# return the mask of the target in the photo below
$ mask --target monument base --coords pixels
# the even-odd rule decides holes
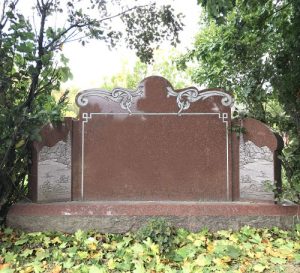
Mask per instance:
[[[161,201],[157,202],[122,201],[72,202],[42,203],[18,203],[11,207],[7,217],[7,225],[11,227],[29,231],[51,231],[74,232],[79,229],[86,230],[97,230],[103,233],[123,233],[136,230],[153,218],[162,218],[177,227],[182,227],[194,232],[206,227],[213,231],[223,229],[231,229],[236,230],[245,225],[262,228],[276,226],[285,229],[292,228],[295,223],[299,222],[300,207],[295,205],[289,206],[283,206],[272,203],[264,202],[262,203],[256,202],[193,202]]]

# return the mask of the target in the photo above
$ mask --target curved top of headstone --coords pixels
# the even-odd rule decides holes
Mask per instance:
[[[141,81],[137,88],[133,90],[118,87],[110,91],[98,89],[90,89],[79,92],[76,97],[76,103],[80,108],[80,112],[98,112],[121,113],[126,112],[130,113],[139,112],[159,113],[170,112],[176,113],[191,112],[228,112],[233,103],[233,97],[222,89],[209,89],[199,90],[195,87],[189,87],[182,89],[174,90],[170,82],[164,78],[159,76],[150,76]],[[199,106],[201,102],[202,107]]]
[[[280,137],[272,131],[270,127],[267,126],[267,125],[260,121],[252,118],[246,118],[241,121],[242,123],[242,127],[245,128],[245,132],[244,136],[245,140],[251,140],[256,145],[260,147],[266,146],[273,152],[277,150],[282,150],[284,145],[282,138]]]

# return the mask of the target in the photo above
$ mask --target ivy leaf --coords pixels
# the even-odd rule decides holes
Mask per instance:
[[[25,144],[25,140],[23,139],[20,140],[20,141],[16,143],[15,148],[17,149],[21,147]]]
[[[210,265],[212,260],[210,259],[212,258],[208,258],[205,254],[200,254],[197,258],[195,262],[198,265],[202,267],[207,266],[209,266]]]
[[[62,266],[63,264],[63,268],[68,269],[74,266],[74,262],[70,259],[66,260],[68,261],[63,262]]]
[[[27,237],[26,239],[22,239],[15,242],[15,245],[22,245],[28,242],[28,241]]]
[[[281,258],[277,257],[271,257],[270,260],[272,263],[277,264],[285,264],[287,262],[286,259]]]
[[[294,255],[295,262],[299,264],[300,264],[300,252],[298,255],[298,253]]]
[[[89,256],[88,252],[82,251],[78,251],[77,253],[80,258],[81,259],[85,259]]]
[[[13,233],[13,229],[11,228],[5,228],[3,232],[5,235],[11,235]]]
[[[50,255],[48,251],[47,249],[47,251],[41,248],[37,250],[36,253],[36,259],[37,261],[41,261],[49,257]]]
[[[41,263],[38,261],[34,261],[31,265],[33,266],[34,270],[35,273],[39,273],[44,271],[44,270]]]
[[[256,272],[263,272],[266,268],[266,266],[261,264],[256,264],[255,266],[254,264],[253,270]]]
[[[176,254],[177,254],[183,258],[181,259],[186,259],[188,257],[193,258],[193,257],[195,254],[196,250],[194,246],[192,245],[187,245],[182,247],[177,250],[176,249]]]
[[[250,237],[253,237],[249,239],[249,241],[257,244],[261,243],[262,239],[259,235],[260,234],[255,234]]]
[[[12,253],[14,252],[9,252],[9,251],[4,254],[4,259],[6,263],[9,263],[13,261],[17,258],[17,254]]]
[[[234,259],[236,259],[241,256],[242,252],[240,249],[240,248],[230,245],[228,247],[227,245],[226,254],[229,256]]]
[[[25,249],[20,255],[21,257],[25,257],[25,258],[31,255],[32,255],[33,251],[32,249]]]
[[[135,266],[135,270],[134,268],[133,273],[146,273],[146,271],[144,267],[143,262],[139,260],[136,260],[133,262]]]
[[[65,249],[67,247],[67,243],[65,242],[63,242],[63,243],[59,245],[59,249]]]
[[[92,265],[89,269],[89,273],[104,273],[107,271],[103,268],[100,268],[95,265]]]
[[[79,230],[75,232],[75,238],[77,241],[81,241],[83,239],[84,233],[82,230]]]

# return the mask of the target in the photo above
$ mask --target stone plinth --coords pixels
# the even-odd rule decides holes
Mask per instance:
[[[295,206],[282,206],[267,202],[261,203],[239,202],[220,202],[216,203],[198,202],[132,202],[134,201],[102,202],[97,202],[76,202],[33,204],[17,204],[13,206],[9,212],[7,219],[7,224],[12,227],[19,228],[30,231],[53,230],[57,230],[65,232],[73,232],[78,229],[89,230],[94,229],[104,233],[108,232],[117,233],[123,233],[135,230],[146,223],[153,218],[163,218],[178,227],[186,228],[192,231],[197,231],[207,226],[210,230],[231,229],[238,229],[244,225],[248,225],[256,227],[268,227],[277,226],[283,228],[292,228],[296,221],[299,207]]]

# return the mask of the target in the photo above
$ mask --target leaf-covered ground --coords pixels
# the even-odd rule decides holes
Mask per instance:
[[[300,226],[292,231],[284,231],[277,228],[269,229],[255,229],[245,226],[239,232],[225,231],[209,233],[206,229],[194,234],[182,229],[177,230],[175,235],[172,239],[172,249],[166,253],[149,238],[145,240],[138,240],[135,234],[118,235],[114,234],[100,234],[96,232],[84,232],[79,230],[75,234],[49,233],[25,233],[6,228],[0,228],[0,273],[14,273],[47,272],[51,273],[70,272],[96,273],[113,272],[155,273],[162,272],[186,273],[195,272],[229,272],[233,273],[256,272],[299,272],[300,264]]]

